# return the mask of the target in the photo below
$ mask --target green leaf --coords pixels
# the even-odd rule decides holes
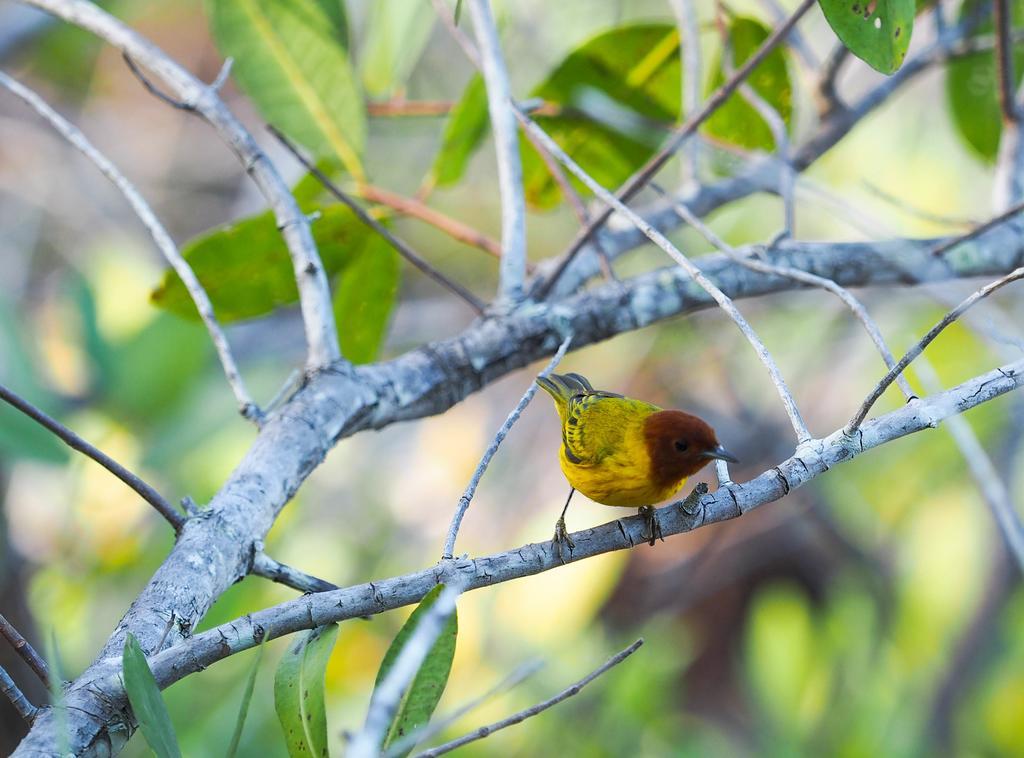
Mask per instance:
[[[619,27],[595,36],[570,53],[531,94],[565,109],[558,116],[537,115],[536,120],[565,151],[605,187],[618,187],[652,155],[679,115],[681,76],[678,33],[672,24],[634,24]],[[528,203],[542,209],[553,207],[561,200],[561,193],[540,156],[527,142],[521,139],[525,191]],[[577,189],[585,194],[585,189],[578,183]]]
[[[124,686],[135,717],[146,741],[158,758],[180,758],[181,754],[167,708],[145,656],[136,638],[129,632],[126,637],[123,655],[123,672]]]
[[[769,127],[754,108],[744,100],[739,93],[734,93],[708,120],[704,128],[705,132],[727,142],[749,149],[774,150],[775,141]],[[750,74],[748,82],[757,94],[777,111],[788,127],[791,121],[792,107],[792,87],[788,72],[784,48],[776,47]],[[770,34],[770,30],[755,19],[740,17],[734,20],[730,28],[734,65],[738,68],[756,51]],[[727,80],[720,53],[708,90],[709,95]]]
[[[265,315],[276,308],[296,302],[298,295],[292,263],[271,212],[265,212],[225,227],[209,232],[185,245],[182,252],[210,297],[217,315],[223,323]],[[347,207],[339,204],[322,209],[320,217],[312,223],[312,232],[327,274],[332,277],[351,262],[372,233]],[[198,321],[199,316],[181,280],[172,269],[167,269],[161,282],[149,297],[155,305],[178,315]]]
[[[1002,119],[997,90],[997,68],[994,50],[987,50],[949,60],[946,71],[946,92],[954,123],[960,134],[977,155],[989,163],[993,163],[997,156],[1002,127]],[[981,0],[964,0],[959,16],[961,23],[989,6]],[[1014,63],[1015,87],[1020,84],[1024,68],[1024,47],[1014,46]],[[992,15],[989,11],[974,30],[974,36],[991,34],[993,29]],[[1013,12],[1018,19],[1024,11],[1024,2],[1013,2]]]
[[[133,335],[111,344],[110,373],[106,384],[103,388],[103,404],[112,414],[134,426],[141,422],[150,423],[174,414],[200,376],[213,352],[206,331],[198,323],[188,323],[167,314],[158,314],[155,318]]]
[[[375,0],[370,5],[369,18],[362,38],[366,41],[361,60],[362,81],[367,93],[374,98],[390,97],[397,90],[403,87],[422,52],[428,40],[435,21],[435,15],[429,3],[416,0]]]
[[[347,15],[344,0],[315,0],[316,4],[327,18],[329,19],[334,35],[340,44],[347,50],[349,46],[348,36],[349,30]]]
[[[329,756],[324,696],[324,679],[326,667],[335,643],[339,628],[337,624],[330,624],[313,630],[290,645],[280,662],[275,674],[274,690],[275,708],[285,736],[289,757]]]
[[[234,758],[237,752],[254,689],[255,681],[262,658],[267,638],[266,635],[258,647],[247,677],[233,735],[226,754],[226,758]]]
[[[334,294],[334,311],[343,355],[354,364],[370,363],[376,358],[386,334],[389,318],[397,296],[400,271],[398,254],[388,242],[378,235],[372,235],[340,275]]]
[[[852,53],[880,72],[886,74],[891,74],[899,68],[905,57],[910,41],[915,13],[915,0],[818,0],[821,8],[829,24],[840,40]]]
[[[361,94],[355,80],[346,51],[338,41],[335,24],[320,6],[311,0],[210,0],[212,28],[221,53],[234,58],[234,74],[241,87],[254,101],[265,119],[321,157],[335,158],[354,176],[361,179],[363,174],[360,156],[364,148],[366,127]]]
[[[469,82],[464,90],[461,98],[449,114],[443,135],[441,148],[435,159],[431,174],[431,183],[437,186],[446,186],[456,183],[463,175],[471,157],[486,135],[489,124],[489,116],[486,89],[482,76],[477,74]]]
[[[383,746],[385,748],[395,741],[427,724],[438,703],[446,685],[454,656],[458,630],[457,612],[453,612],[425,659],[405,694],[393,720]],[[375,681],[375,691],[388,674],[404,646],[417,627],[426,611],[434,604],[445,585],[436,585],[423,599],[407,620],[385,654]],[[401,755],[408,755],[412,747]]]

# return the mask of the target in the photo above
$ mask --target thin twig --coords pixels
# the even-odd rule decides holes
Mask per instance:
[[[296,280],[308,351],[307,370],[318,371],[340,361],[340,350],[333,314],[331,295],[325,271],[310,230],[309,221],[298,206],[286,183],[249,133],[222,101],[215,88],[200,81],[153,43],[95,4],[86,0],[23,0],[28,4],[42,9],[102,38],[154,75],[169,92],[168,96],[185,104],[206,120],[237,156],[269,204],[289,251]]]
[[[115,165],[88,140],[82,132],[53,109],[35,92],[0,71],[0,84],[20,98],[45,120],[68,142],[91,161],[108,180],[120,191],[149,233],[160,252],[178,275],[190,295],[215,347],[229,385],[244,417],[258,422],[262,416],[260,410],[249,394],[233,356],[225,334],[217,320],[208,294],[147,202]]]
[[[841,42],[837,42],[826,60],[819,79],[817,89],[820,117],[826,117],[836,110],[845,110],[847,107],[836,91],[836,81],[843,66],[850,56],[849,49]]]
[[[27,723],[31,725],[35,719],[36,714],[38,710],[27,698],[4,668],[0,665],[0,690],[9,700],[17,712]]]
[[[1000,107],[1004,122],[1011,123],[1018,121],[1019,115],[1014,98],[1014,75],[1013,50],[1010,34],[1012,23],[1012,13],[1009,0],[994,0],[994,20],[996,40],[995,54],[997,73],[997,84]]]
[[[696,4],[695,0],[670,0],[670,5],[675,16],[680,38],[680,50],[682,89],[681,96],[682,112],[686,117],[696,113],[700,105],[702,80],[701,61],[700,34]],[[685,162],[689,181],[696,183],[700,181],[699,163],[700,159],[700,141],[692,138],[685,146]]]
[[[991,511],[993,518],[1020,570],[1024,574],[1024,526],[1015,509],[1005,482],[982,446],[969,423],[963,416],[957,415],[946,420],[946,427],[956,443],[968,466],[983,498]],[[925,357],[920,357],[917,363],[917,372],[929,393],[935,394],[943,390],[936,373]]]
[[[940,256],[961,244],[976,238],[991,229],[1002,224],[1014,216],[1024,211],[1024,200],[1005,211],[961,235],[952,238],[935,247],[930,253],[934,256]]]
[[[848,290],[837,284],[834,280],[791,267],[779,265],[753,258],[734,248],[723,240],[694,214],[683,203],[675,202],[673,208],[682,219],[696,230],[715,247],[746,268],[763,273],[785,277],[789,279],[827,290],[842,300],[862,324],[881,355],[887,368],[892,368],[895,364],[895,359],[883,337],[877,324],[860,301]],[[906,379],[901,373],[895,380],[908,401],[916,397]]]
[[[455,105],[452,101],[407,100],[403,98],[380,102],[368,102],[366,106],[367,114],[371,117],[406,117],[443,116],[448,114]]]
[[[476,69],[480,69],[480,61],[479,54],[473,42],[454,21],[453,15],[445,4],[443,0],[430,0],[439,19]]]
[[[486,87],[490,119],[497,159],[497,173],[502,209],[502,257],[499,280],[499,298],[507,307],[518,303],[524,296],[526,252],[526,210],[521,160],[509,78],[501,50],[497,29],[491,11],[489,0],[469,0],[469,9],[479,49],[481,69]]]
[[[581,227],[587,225],[590,220],[590,215],[582,199],[558,162],[528,131],[523,133],[535,149],[572,209]],[[601,242],[600,234],[595,234],[591,240],[596,253],[601,271],[606,281],[611,281],[616,279],[611,263],[610,257]]]
[[[374,690],[369,706],[364,728],[355,735],[346,752],[347,758],[377,758],[387,734],[388,728],[406,691],[431,649],[442,633],[449,618],[455,612],[457,599],[463,589],[458,584],[447,584],[420,619],[415,629],[402,648],[388,673]]]
[[[478,248],[497,258],[501,257],[500,243],[478,230],[438,211],[415,199],[405,197],[381,188],[362,183],[352,193],[367,201],[386,206],[401,214],[418,219],[438,229],[454,239],[470,246]]]
[[[518,403],[501,426],[492,442],[485,452],[458,503],[447,534],[441,559],[452,559],[455,542],[465,514],[474,496],[478,485],[489,464],[502,442],[536,393],[538,386],[536,379],[548,376],[557,366],[564,356],[572,340],[571,332],[564,339],[555,354],[547,365],[530,384]]]
[[[330,193],[351,209],[358,218],[382,237],[416,268],[467,303],[478,315],[482,315],[485,309],[485,304],[464,288],[431,266],[406,243],[398,238],[369,214],[357,203],[345,193],[309,160],[301,154],[297,147],[282,133],[272,125],[268,125],[267,129],[305,168],[313,174]]]
[[[23,661],[28,665],[39,678],[45,686],[50,687],[50,674],[46,663],[19,631],[0,613],[0,636],[4,637]]]
[[[533,717],[575,695],[590,683],[625,660],[644,644],[644,639],[640,638],[626,648],[615,655],[589,674],[553,697],[501,720],[482,727],[464,736],[417,754],[416,758],[434,758],[449,752],[469,743],[486,737],[495,732]]]
[[[70,447],[92,459],[112,473],[154,507],[171,524],[177,533],[186,521],[154,488],[72,431],[3,385],[0,385],[0,398],[53,433]]]
[[[893,207],[909,215],[932,223],[956,227],[975,226],[979,223],[976,219],[964,217],[955,217],[934,212],[914,204],[905,198],[901,197],[866,179],[862,179],[861,184],[869,192]]]
[[[285,564],[278,562],[260,550],[254,554],[253,561],[250,573],[306,593],[322,592],[337,589],[337,585],[305,573]]]
[[[821,67],[821,63],[798,29],[793,29],[790,34],[787,43],[797,54],[808,72],[817,72]],[[781,23],[787,18],[787,12],[778,0],[761,0],[761,4],[765,6],[771,16],[774,23]]]
[[[961,314],[978,302],[1007,284],[1024,278],[1024,267],[1019,267],[1003,277],[986,285],[963,300],[930,329],[928,333],[905,354],[900,360],[878,383],[862,404],[845,429],[846,435],[852,435],[862,423],[873,405],[897,375],[903,371],[946,327],[958,319]]]
[[[705,290],[732,319],[750,343],[769,373],[792,424],[799,443],[807,442],[812,438],[782,375],[766,347],[730,299],[657,229],[597,182],[562,150],[539,126],[516,108],[515,113],[525,128],[533,132],[570,172],[577,176],[593,193],[611,208],[624,216],[646,236],[679,264],[701,288]]]
[[[543,667],[543,662],[539,660],[532,660],[518,667],[509,674],[482,694],[463,704],[441,718],[433,719],[427,724],[391,744],[386,751],[384,758],[397,758],[405,755],[419,743],[429,739],[446,729],[468,713],[499,694],[511,689],[519,684]]]
[[[763,43],[725,83],[711,95],[698,112],[690,116],[681,126],[677,128],[661,150],[633,175],[615,194],[617,200],[626,202],[642,188],[672,156],[685,140],[699,128],[726,100],[775,47],[783,41],[795,25],[812,6],[816,5],[816,0],[802,0],[799,6],[783,24],[779,25]],[[613,212],[613,207],[609,206],[592,220],[590,224],[578,233],[563,256],[559,265],[539,290],[539,295],[542,299],[549,294],[559,278],[596,230],[606,222]]]

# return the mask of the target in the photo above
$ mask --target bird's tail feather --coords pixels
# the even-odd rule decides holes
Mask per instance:
[[[573,396],[594,391],[588,380],[584,377],[575,373],[570,373],[564,375],[552,374],[547,377],[538,377],[537,381],[539,386],[551,395],[557,406],[564,407]]]

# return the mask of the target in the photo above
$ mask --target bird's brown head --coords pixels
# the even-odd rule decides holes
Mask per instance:
[[[644,429],[645,443],[652,462],[651,476],[659,484],[671,484],[696,473],[711,460],[718,459],[737,462],[736,458],[720,445],[713,429],[700,418],[678,410],[665,410],[653,414],[647,418]]]

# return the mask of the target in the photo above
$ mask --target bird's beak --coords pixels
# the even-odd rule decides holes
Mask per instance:
[[[739,460],[733,454],[726,450],[721,444],[703,453],[703,456],[710,459],[718,459],[734,463],[739,463]]]

